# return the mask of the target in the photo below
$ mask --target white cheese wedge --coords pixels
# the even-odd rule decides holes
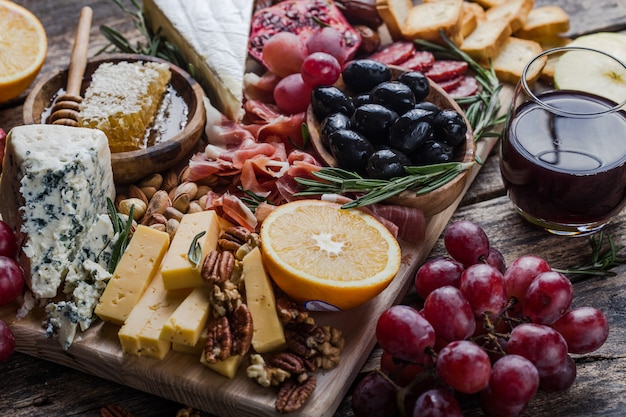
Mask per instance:
[[[243,80],[248,50],[248,40],[254,0],[223,0],[219,1],[193,0],[143,0],[143,13],[148,25],[153,32],[160,30],[164,37],[178,48],[184,59],[194,67],[195,75],[214,105],[225,115],[232,120],[239,121],[243,116],[242,104],[243,92]]]
[[[7,136],[6,150],[0,182],[0,216],[16,231],[21,248],[19,261],[25,272],[26,281],[35,298],[43,300],[65,294],[63,304],[52,304],[48,310],[50,314],[48,332],[58,331],[63,347],[69,347],[78,324],[83,330],[89,327],[93,318],[93,309],[109,278],[107,266],[112,254],[113,230],[107,214],[107,197],[114,200],[115,190],[111,165],[111,156],[106,136],[100,130],[53,125],[27,125],[13,128]]]

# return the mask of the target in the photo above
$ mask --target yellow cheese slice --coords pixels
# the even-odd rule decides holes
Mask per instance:
[[[283,327],[277,314],[274,293],[270,279],[264,269],[260,250],[257,246],[243,258],[243,274],[244,278],[247,304],[252,317],[253,329],[252,345],[255,351],[259,353],[265,353],[284,348],[285,346],[285,339]]]
[[[134,355],[151,357],[159,359],[163,359],[171,349],[171,342],[160,339],[160,335],[164,324],[171,315],[187,297],[189,293],[189,289],[169,291],[165,290],[161,273],[157,273],[141,299],[133,309],[118,334],[123,351]]]
[[[95,309],[95,313],[102,319],[120,325],[124,323],[133,308],[137,303],[155,274],[162,261],[169,244],[169,234],[139,224],[132,237]]]
[[[161,339],[183,345],[192,346],[196,345],[206,325],[210,309],[209,291],[207,286],[202,286],[194,289],[171,315],[164,324],[160,336]]]
[[[184,215],[173,239],[170,248],[165,256],[161,270],[165,287],[168,290],[184,288],[201,287],[205,285],[200,274],[203,260],[207,253],[216,248],[220,230],[220,223],[215,211],[209,210]],[[188,258],[189,249],[195,237],[203,231],[207,233],[197,240],[202,249],[202,256],[196,267]]]
[[[232,379],[236,374],[239,367],[243,361],[244,357],[239,355],[232,356],[227,359],[223,361],[219,361],[216,363],[209,363],[204,360],[204,355],[201,355],[200,362],[207,367],[212,370],[220,374]]]

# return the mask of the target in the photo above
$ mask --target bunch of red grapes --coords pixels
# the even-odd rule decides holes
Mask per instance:
[[[477,400],[487,417],[515,417],[521,415],[538,390],[563,391],[572,385],[576,376],[576,366],[570,354],[585,354],[600,348],[608,337],[608,323],[604,313],[592,307],[572,308],[573,288],[568,278],[551,268],[544,259],[533,255],[523,255],[506,267],[502,253],[491,247],[485,231],[473,222],[462,220],[451,224],[444,233],[444,244],[449,255],[431,259],[420,267],[415,278],[415,287],[418,295],[425,300],[421,311],[407,305],[395,305],[383,312],[376,325],[376,338],[383,351],[380,368],[364,377],[355,388],[351,402],[355,416],[381,417],[399,414],[415,417],[463,417],[459,401]]]
[[[15,235],[10,227],[4,222],[0,220],[0,307],[4,306],[14,301],[17,297],[21,295],[24,287],[24,274],[22,269],[16,260],[18,252],[18,248]],[[11,331],[6,322],[0,319],[0,363],[4,362],[13,354],[15,346],[15,340]]]

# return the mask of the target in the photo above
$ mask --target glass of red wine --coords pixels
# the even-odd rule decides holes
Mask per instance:
[[[526,64],[521,78],[516,87],[504,130],[500,148],[501,160],[500,169],[507,193],[516,210],[528,221],[554,234],[573,236],[586,235],[600,230],[619,214],[626,204],[626,64],[608,53],[584,47],[562,47],[543,52]]]

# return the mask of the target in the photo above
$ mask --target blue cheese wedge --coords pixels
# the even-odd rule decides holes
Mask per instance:
[[[159,30],[168,41],[177,46],[184,59],[194,67],[195,75],[210,99],[221,112],[232,120],[239,121],[243,116],[242,102],[243,96],[243,80],[246,64],[250,26],[254,0],[225,0],[219,1],[193,0],[143,0],[143,13],[150,28],[155,33]]]
[[[50,322],[62,337],[61,343],[67,348],[76,330],[69,327],[78,325],[83,330],[89,327],[93,318],[93,309],[110,275],[106,268],[111,257],[114,238],[112,225],[107,215],[107,197],[113,199],[115,194],[111,164],[111,156],[106,136],[99,130],[52,125],[28,125],[13,128],[7,136],[6,151],[0,183],[0,215],[16,231],[21,248],[20,263],[24,270],[27,283],[35,298],[42,304],[58,296],[65,300],[49,306]]]

